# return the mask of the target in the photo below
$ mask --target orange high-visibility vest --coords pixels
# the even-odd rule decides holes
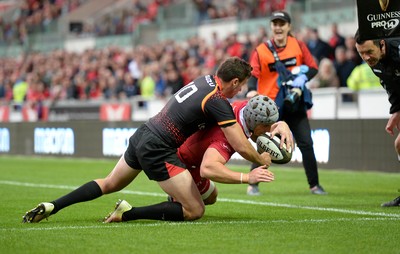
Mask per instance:
[[[274,65],[275,61],[274,57],[267,44],[262,42],[256,49],[259,57],[260,65],[260,74],[258,80],[258,86],[257,90],[259,94],[267,96],[275,100],[276,97],[279,91],[278,79],[279,73],[274,69],[270,70],[270,65]],[[289,35],[287,39],[287,44],[283,50],[278,52],[279,59],[283,62],[289,59],[293,59],[293,64],[285,67],[290,70],[296,66],[299,66],[303,64],[303,53],[297,41],[297,39]]]

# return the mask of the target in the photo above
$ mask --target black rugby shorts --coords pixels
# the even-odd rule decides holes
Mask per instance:
[[[130,137],[128,147],[124,154],[124,158],[129,166],[135,169],[142,169],[150,180],[163,181],[168,179],[182,172],[186,169],[185,165],[180,161],[177,155],[177,149],[168,145],[155,134],[144,124],[139,127],[137,131]]]

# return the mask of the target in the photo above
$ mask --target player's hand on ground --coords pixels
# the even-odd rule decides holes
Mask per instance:
[[[265,167],[267,166],[260,166],[254,169],[249,173],[249,177],[248,182],[250,184],[255,184],[259,182],[270,182],[274,180],[274,174]]]
[[[286,144],[287,149],[290,153],[294,148],[294,143],[293,136],[289,127],[286,122],[282,121],[280,121],[275,123],[271,126],[271,130],[270,134],[272,139],[276,134],[279,134],[281,136],[280,141],[281,139],[280,148],[282,149],[284,144]]]
[[[272,162],[271,159],[271,155],[269,153],[265,152],[264,152],[260,154],[262,155],[261,156],[264,162],[264,165],[267,167],[265,168],[269,168]]]

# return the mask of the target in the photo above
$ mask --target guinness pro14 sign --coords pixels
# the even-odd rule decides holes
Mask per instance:
[[[400,37],[400,0],[357,0],[358,22],[361,40],[380,39],[394,37]]]

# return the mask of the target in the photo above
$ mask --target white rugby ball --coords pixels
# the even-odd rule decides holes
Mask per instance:
[[[256,141],[257,146],[257,150],[260,152],[268,152],[271,156],[271,160],[273,163],[280,164],[285,164],[289,162],[291,160],[292,156],[292,151],[288,151],[286,147],[286,144],[284,144],[282,149],[280,149],[280,137],[276,135],[272,138],[270,137],[270,133],[266,133],[259,136]]]

